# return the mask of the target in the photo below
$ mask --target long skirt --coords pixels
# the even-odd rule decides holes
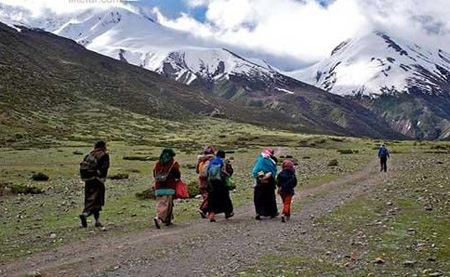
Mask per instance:
[[[173,217],[173,207],[174,205],[173,200],[173,196],[171,195],[166,195],[162,196],[157,196],[156,199],[156,205],[157,217],[164,223],[168,224],[172,221]]]
[[[233,211],[233,206],[230,197],[229,193],[229,189],[226,187],[224,182],[220,181],[214,181],[209,184],[208,207],[208,211],[216,214],[220,213],[231,214]]]
[[[269,216],[273,217],[278,215],[275,192],[275,184],[272,182],[268,184],[262,184],[258,182],[254,189],[254,202],[256,214],[262,216]]]
[[[102,210],[102,206],[104,206],[105,200],[105,187],[104,183],[99,180],[95,179],[94,180],[86,181],[85,184],[85,194],[84,209],[83,213],[93,213]]]
[[[208,204],[209,192],[207,188],[200,188],[200,190],[202,198],[202,202],[199,209],[203,212],[206,213],[208,212]]]

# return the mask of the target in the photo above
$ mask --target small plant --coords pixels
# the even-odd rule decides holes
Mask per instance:
[[[343,154],[353,154],[354,152],[353,150],[349,149],[341,149],[337,150],[338,153]]]
[[[109,178],[109,179],[114,180],[121,180],[128,179],[129,177],[129,175],[125,173],[120,173],[112,175]]]
[[[148,189],[147,189],[141,192],[139,192],[135,194],[136,198],[143,200],[146,199],[155,199],[155,192],[153,187]]]
[[[22,194],[40,194],[44,192],[39,188],[32,186],[21,185],[15,184],[10,184],[6,186],[10,189],[10,190],[13,195]]]
[[[37,181],[47,181],[49,180],[49,176],[45,175],[47,174],[41,173],[36,173],[32,175],[32,180]]]
[[[331,167],[338,166],[338,162],[337,159],[332,159],[334,160],[330,160],[328,163],[328,166]]]

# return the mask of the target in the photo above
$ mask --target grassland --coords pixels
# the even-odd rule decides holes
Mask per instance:
[[[92,142],[103,134],[74,133],[64,141],[52,138],[47,141],[38,140],[35,144],[27,144],[29,138],[25,137],[6,147],[0,149],[1,181],[44,189],[45,194],[8,196],[0,197],[1,220],[2,226],[0,235],[3,239],[1,243],[0,252],[2,262],[21,257],[71,242],[88,240],[97,236],[113,236],[129,232],[151,228],[150,220],[154,213],[154,200],[138,200],[134,195],[152,186],[151,169],[163,146],[173,146],[177,153],[177,160],[181,163],[183,179],[188,182],[196,181],[194,168],[197,154],[205,144],[210,143],[229,152],[228,157],[233,160],[237,189],[232,195],[235,207],[251,203],[253,181],[250,175],[251,168],[258,153],[265,146],[273,146],[280,157],[291,156],[298,163],[299,171],[298,175],[304,187],[311,187],[359,169],[373,156],[373,142],[358,139],[303,135],[265,129],[249,125],[233,123],[225,120],[207,118],[199,122],[192,122],[188,125],[166,121],[146,121],[136,116],[125,122],[132,123],[127,130],[122,130],[119,123],[116,130],[110,129],[102,132],[112,131],[105,136],[108,141],[111,163],[110,175],[125,173],[129,175],[129,180],[107,180],[107,202],[101,217],[106,226],[106,231],[94,228],[83,229],[79,227],[78,216],[83,206],[83,184],[79,178],[77,171],[82,155],[90,150]],[[196,210],[200,203],[200,199],[191,199],[177,204],[175,215],[178,222],[198,217]],[[49,176],[50,180],[46,182],[36,182],[31,179],[32,173],[41,172]],[[355,149],[357,153],[347,155],[338,153],[340,149]],[[340,164],[335,167],[328,167],[328,161],[336,158]],[[137,160],[125,160],[124,157],[133,157]],[[120,140],[116,140],[121,133],[125,135]]]

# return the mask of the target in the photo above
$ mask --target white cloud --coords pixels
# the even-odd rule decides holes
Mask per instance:
[[[53,13],[59,14],[66,13],[72,13],[92,8],[101,9],[105,9],[117,6],[130,8],[130,6],[125,4],[126,2],[119,0],[0,0],[0,4],[5,4],[10,6],[23,7],[27,8],[31,12],[33,16],[40,16]]]
[[[308,63],[317,61],[329,55],[333,48],[342,41],[351,37],[360,32],[376,29],[387,32],[398,37],[410,39],[415,39],[420,43],[428,43],[450,51],[450,6],[447,0],[434,0],[430,1],[416,0],[335,0],[325,8],[313,0],[184,0],[192,7],[206,6],[206,22],[200,22],[185,14],[176,19],[169,19],[160,14],[160,22],[164,25],[177,29],[190,32],[206,39],[213,39],[243,49],[255,52],[260,51],[264,53],[292,59]]]

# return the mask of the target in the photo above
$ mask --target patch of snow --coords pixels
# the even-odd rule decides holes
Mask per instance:
[[[282,88],[275,87],[276,90],[290,94],[294,94],[295,93],[291,91],[286,89]]]

